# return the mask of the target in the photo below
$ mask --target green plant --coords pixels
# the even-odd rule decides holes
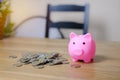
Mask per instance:
[[[8,37],[13,35],[14,34],[14,30],[13,29],[14,23],[11,23],[11,22],[7,24],[4,28],[4,37]]]
[[[0,0],[0,18],[1,18],[4,17],[6,18],[7,18],[7,16],[11,13],[10,6],[10,0]],[[5,23],[4,22],[4,18],[3,19],[3,21],[2,21],[4,24],[4,34],[4,35],[2,36],[7,37],[11,36],[14,32],[13,27],[14,25],[15,24],[8,21],[7,22],[5,18]]]
[[[3,15],[3,14],[7,14],[11,13],[10,6],[10,0],[0,0],[0,17],[4,16]]]

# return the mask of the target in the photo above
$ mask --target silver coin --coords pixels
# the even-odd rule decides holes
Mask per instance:
[[[62,60],[53,60],[53,62],[51,63],[55,64],[53,65],[62,64]]]
[[[9,58],[10,58],[14,59],[18,57],[14,55],[10,55]]]
[[[31,65],[35,66],[40,64],[40,62],[39,61],[35,61],[31,63],[33,64]]]
[[[18,67],[24,66],[23,65],[23,64],[19,62],[18,62],[14,64],[13,65],[13,66]]]
[[[44,67],[44,65],[40,65],[38,66],[34,66],[34,68],[39,69],[45,68]]]

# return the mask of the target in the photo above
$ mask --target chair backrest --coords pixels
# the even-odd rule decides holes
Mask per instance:
[[[70,4],[66,5],[59,5],[55,6],[48,4],[47,13],[47,19],[46,24],[47,22],[46,27],[46,32],[45,36],[48,37],[49,37],[49,29],[50,27],[54,27],[55,28],[56,27],[61,35],[62,38],[64,38],[64,37],[61,31],[60,32],[60,28],[68,28],[79,29],[83,29],[83,34],[86,34],[88,31],[88,16],[89,8],[89,4],[85,4],[84,6],[76,5],[68,5]],[[85,16],[84,14],[84,23],[80,23],[72,22],[68,21],[70,22],[61,22],[63,21],[57,22],[52,22],[50,16],[51,12],[72,12],[70,11],[75,12],[79,12],[77,11],[82,12],[84,12]]]

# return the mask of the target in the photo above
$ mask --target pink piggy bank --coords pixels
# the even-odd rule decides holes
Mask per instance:
[[[71,57],[74,62],[81,60],[82,60],[86,63],[88,63],[92,61],[94,59],[96,48],[95,42],[92,37],[90,33],[88,33],[84,35],[78,35],[73,32],[71,32],[69,36],[70,37],[70,41],[68,46],[68,50]]]

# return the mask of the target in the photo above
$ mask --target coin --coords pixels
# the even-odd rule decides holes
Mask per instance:
[[[71,64],[71,67],[76,68],[80,68],[82,66],[79,64]]]
[[[14,59],[18,57],[15,55],[10,55],[9,58],[10,58]]]
[[[31,59],[29,58],[22,58],[18,60],[21,61],[19,62],[25,63],[29,61]]]
[[[38,61],[33,61],[32,64],[34,66],[39,65],[41,63]]]
[[[34,66],[34,68],[39,69],[45,68],[44,67],[44,65],[40,65],[38,66]]]
[[[51,63],[55,64],[53,65],[62,64],[62,60],[53,60],[53,62]]]
[[[18,67],[24,66],[23,65],[23,64],[19,62],[16,63],[12,65]]]

